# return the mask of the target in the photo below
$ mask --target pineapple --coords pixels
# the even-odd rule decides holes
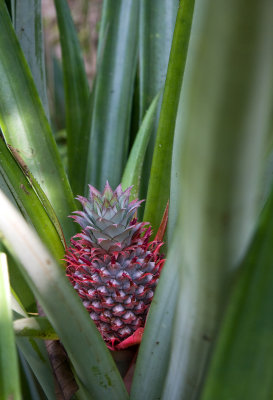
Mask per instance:
[[[118,345],[131,336],[140,328],[144,327],[146,317],[159,277],[164,261],[159,251],[163,243],[157,240],[150,242],[151,228],[148,223],[138,222],[135,216],[137,209],[142,201],[129,201],[131,187],[123,192],[120,184],[114,192],[107,182],[102,194],[89,184],[90,193],[88,198],[77,196],[83,207],[83,211],[76,211],[72,217],[82,228],[81,232],[71,239],[71,246],[67,249],[65,259],[67,263],[66,273],[109,348],[113,350],[118,349]]]

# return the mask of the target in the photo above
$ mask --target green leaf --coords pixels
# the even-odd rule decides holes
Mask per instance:
[[[77,35],[70,12],[68,5],[66,0],[55,0],[55,4],[58,21],[62,51],[62,59],[64,82],[66,106],[66,126],[68,141],[68,172],[72,188],[75,194],[79,193],[84,194],[85,177],[88,151],[89,137],[89,131],[81,130],[82,126],[89,94],[89,88]]]
[[[100,399],[104,398],[121,400],[127,399],[128,395],[113,360],[102,339],[100,334],[83,305],[79,297],[64,274],[62,269],[56,264],[35,233],[0,192],[0,228],[7,247],[12,254],[19,259],[26,277],[38,301],[66,349],[77,376],[82,385],[87,389],[92,399]],[[21,228],[14,231],[14,226]]]
[[[159,0],[155,2],[152,0],[140,0],[140,29],[139,33],[140,69],[140,101],[142,120],[155,95],[162,89],[166,76],[168,64],[176,17],[178,9],[178,1],[172,0]]]
[[[158,94],[153,101],[150,106],[145,116],[138,132],[124,171],[122,179],[122,186],[124,190],[130,186],[133,185],[131,193],[131,198],[139,198],[140,183],[142,168],[147,147],[151,136],[154,120],[156,115],[156,111],[160,96],[160,94]]]
[[[23,336],[34,337],[39,338],[45,340],[57,340],[58,336],[54,330],[52,326],[46,317],[31,317],[29,318],[22,318],[14,321],[13,325],[14,331],[17,336]]]
[[[157,232],[161,220],[167,203],[170,197],[170,184],[173,144],[176,116],[186,61],[194,7],[195,0],[182,0],[178,11],[173,39],[164,92],[161,110],[155,146],[147,197],[144,215],[144,220],[150,222],[155,232]]]
[[[0,173],[4,178],[6,183],[16,200],[17,204],[25,218],[35,227],[40,237],[57,260],[60,261],[64,255],[64,248],[61,242],[61,240],[55,228],[32,186],[32,183],[28,180],[7,148],[3,140],[0,137]]]
[[[167,373],[171,344],[173,323],[179,286],[179,281],[177,278],[179,270],[179,261],[177,257],[177,245],[171,247],[167,260],[162,271],[158,286],[149,311],[141,344],[138,355],[131,392],[131,400],[142,400],[144,392],[147,399],[160,399],[161,397],[164,384],[164,379]]]
[[[146,112],[154,97],[164,86],[167,70],[176,17],[179,5],[179,1],[175,0],[140,0],[140,18],[139,41],[139,51],[140,55],[139,62],[140,80],[139,78],[140,92],[140,120],[141,122]],[[145,159],[142,177],[142,197],[146,198],[154,148],[157,130],[161,101],[157,110],[157,117],[153,126],[152,136]]]
[[[177,223],[180,210],[180,205],[181,187],[180,183],[182,179],[181,160],[181,154],[183,147],[183,138],[180,131],[177,127],[180,127],[182,122],[183,117],[182,113],[178,113],[176,121],[176,126],[174,134],[172,162],[171,170],[170,191],[170,203],[168,219],[168,234],[167,238],[169,243],[173,240],[173,236],[175,228]],[[181,102],[183,96],[183,91],[181,91],[180,96],[179,102]],[[183,104],[178,104],[178,108],[182,110]],[[184,85],[186,86],[186,81]]]
[[[246,8],[244,0],[218,1],[196,1],[187,62],[177,120],[177,130],[183,139],[182,147],[174,150],[180,152],[181,186],[180,215],[181,221],[177,234],[180,238],[180,245],[177,249],[177,257],[180,263],[180,287],[176,312],[170,362],[162,399],[190,399],[198,396],[219,323],[230,288],[230,283],[249,243],[260,208],[260,180],[265,161],[264,154],[270,120],[272,92],[273,51],[272,42],[273,31],[272,18],[273,4],[265,0],[259,3],[251,0]]]
[[[58,144],[58,136],[61,133],[66,132],[65,128],[66,124],[65,107],[65,95],[63,77],[63,72],[61,62],[53,53],[50,58],[50,63],[52,70],[52,75],[48,77],[48,85],[51,91],[52,104],[51,109],[51,123],[54,131],[56,135],[56,139],[59,151],[62,155],[61,151],[66,153],[66,149],[67,145],[65,135],[65,140],[63,140]],[[67,166],[67,162],[66,158],[62,158],[63,163],[66,168]]]
[[[0,190],[4,192],[5,194],[13,204],[16,208],[17,206],[17,205],[12,193],[7,184],[2,174],[0,172]]]
[[[9,283],[7,263],[6,255],[0,250],[0,303],[1,307],[0,320],[0,383],[1,381],[0,390],[0,399],[10,399],[19,400],[21,399],[20,388],[18,362],[14,334],[12,326],[12,320]]]
[[[16,338],[16,343],[22,355],[27,362],[31,369],[37,380],[41,386],[48,400],[54,400],[56,399],[55,395],[54,382],[50,364],[48,358],[47,352],[43,341],[32,338],[17,337]],[[20,303],[20,302],[13,293],[12,300],[12,304],[13,316],[14,320],[28,317],[28,315]]]
[[[36,312],[37,310],[36,302],[34,296],[21,271],[14,259],[8,253],[8,264],[9,270],[10,284],[14,294],[19,298],[22,305],[27,312]]]
[[[38,92],[47,116],[49,117],[48,101],[47,97],[44,53],[43,32],[42,26],[41,5],[41,0],[25,0],[23,1],[17,0],[14,2],[13,19],[13,25],[19,42],[29,66]]]
[[[81,131],[84,136],[86,137],[90,135],[91,128],[92,122],[92,113],[93,112],[89,111],[93,109],[94,99],[94,90],[90,93],[89,97],[85,111],[81,127]],[[83,192],[86,196],[88,192],[88,183],[86,180],[84,183],[84,184]],[[93,88],[95,85],[95,78],[93,81]],[[87,169],[86,168],[85,174],[87,173]],[[86,179],[86,174],[85,176],[84,174],[85,178]]]
[[[15,2],[16,0],[5,0],[6,6],[8,10],[11,17],[11,19],[13,14],[14,16]]]
[[[28,364],[25,360],[23,356],[19,350],[18,352],[19,359],[20,365],[20,377],[21,389],[22,397],[23,399],[34,400],[42,400],[42,395],[40,394],[39,393],[37,388],[38,384]]]
[[[225,400],[231,399],[236,400],[246,399],[251,400],[267,400],[273,398],[273,360],[272,356],[273,350],[272,334],[273,330],[273,279],[272,256],[273,232],[273,191],[263,212],[257,232],[243,264],[242,269],[229,302],[228,309],[221,327],[220,334],[212,360],[202,396],[202,400],[218,399]]]
[[[3,1],[0,1],[0,48],[1,52],[0,67],[0,125],[3,132],[8,143],[18,150],[21,157],[29,168],[40,184],[54,208],[62,226],[67,240],[75,233],[75,229],[71,220],[67,217],[75,207],[72,193],[70,188],[60,160],[50,127],[41,104],[28,67],[18,43],[17,39],[12,27],[9,16]]]
[[[56,399],[54,386],[54,382],[51,367],[49,362],[47,353],[45,347],[44,342],[38,339],[21,337],[16,337],[16,344],[29,366],[35,377],[39,383],[45,394],[48,400],[54,400]]]
[[[92,123],[88,158],[87,181],[102,191],[108,179],[111,186],[116,187],[120,182],[127,157],[129,138],[130,118],[137,59],[137,42],[139,2],[132,0],[116,0],[114,8],[112,0],[105,0],[103,5],[98,54],[98,71],[94,91],[94,101],[92,113]]]
[[[37,181],[28,169],[24,171],[24,172],[28,179],[28,180],[34,189],[47,214],[49,218],[57,232],[60,240],[65,248],[65,244],[66,246],[64,235],[60,223],[52,206],[44,192]]]

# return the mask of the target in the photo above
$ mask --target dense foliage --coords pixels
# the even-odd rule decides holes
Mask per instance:
[[[96,76],[90,88],[74,23],[66,0],[54,0],[61,40],[64,105],[50,114],[48,103],[40,0],[0,0],[0,240],[0,399],[133,399],[268,400],[273,397],[272,319],[273,309],[273,244],[272,139],[273,3],[269,0],[217,0],[104,0],[100,22]],[[79,206],[75,200],[76,195],[86,196],[89,183],[101,191],[107,180],[114,189],[121,182],[124,191],[133,184],[131,199],[146,199],[138,218],[151,223],[155,235],[166,219],[163,215],[169,200],[169,218],[163,251],[167,258],[149,311],[140,347],[111,353],[65,274],[65,250],[78,228],[69,217]],[[65,107],[65,130],[57,132],[56,117]]]

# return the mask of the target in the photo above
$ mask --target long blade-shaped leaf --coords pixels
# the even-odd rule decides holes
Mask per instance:
[[[12,193],[7,184],[2,174],[0,172],[0,190],[2,190],[9,199],[15,206],[16,207],[17,205],[14,198]]]
[[[11,205],[1,192],[0,195],[0,230],[4,236],[5,242],[11,253],[19,259],[29,283],[42,307],[63,344],[69,356],[79,380],[89,392],[91,398],[98,399],[104,398],[121,400],[128,398],[127,393],[113,360],[102,339],[95,325],[83,306],[80,299],[65,276],[62,269],[55,263],[36,235]]]
[[[68,171],[71,185],[75,194],[84,192],[85,178],[89,138],[89,132],[81,130],[89,93],[89,88],[77,35],[69,9],[68,5],[66,0],[55,0],[55,5],[57,13],[62,51],[62,59],[64,82],[66,105],[66,129],[68,137]]]
[[[140,0],[140,19],[139,42],[139,50],[140,54],[139,65],[140,77],[139,82],[140,88],[140,120],[141,122],[155,95],[164,87],[175,23],[176,16],[178,11],[179,1],[175,0]],[[160,103],[157,110],[157,117],[153,127],[152,136],[145,159],[144,168],[142,176],[142,196],[146,198],[147,191],[157,129],[161,102]]]
[[[219,399],[226,400],[230,399],[237,400],[245,399],[252,400],[267,400],[273,398],[273,342],[272,338],[273,326],[273,278],[272,257],[273,235],[273,191],[262,215],[260,224],[250,249],[243,263],[243,269],[236,284],[235,289],[229,303],[228,309],[222,325],[219,338],[206,381],[202,400]]]
[[[20,400],[21,398],[20,392],[19,373],[18,364],[14,334],[12,324],[11,304],[10,295],[10,291],[8,273],[6,254],[0,251],[0,399],[9,399]]]
[[[171,248],[167,262],[164,266],[154,298],[149,311],[144,333],[139,352],[137,362],[131,393],[132,400],[142,400],[144,392],[147,399],[160,399],[161,397],[164,384],[164,379],[167,373],[170,351],[172,335],[172,329],[179,286],[179,281],[177,277],[179,270],[179,260],[177,256],[177,249],[180,244],[177,239],[177,244]]]
[[[48,101],[47,97],[44,52],[43,33],[41,11],[41,0],[26,0],[22,1],[18,0],[14,2],[13,13],[13,23],[19,42],[29,66],[39,95],[46,113],[47,117],[49,117]]]
[[[175,21],[178,9],[178,1],[174,0],[160,0],[156,2],[152,0],[140,0],[140,29],[139,33],[140,67],[140,95],[141,119],[143,118],[147,109],[151,103],[154,97],[159,91],[163,87],[166,75],[174,29],[175,25]]]
[[[177,129],[175,129],[173,145],[173,150],[171,171],[170,188],[170,205],[168,223],[168,242],[172,241],[175,228],[177,224],[178,218],[180,211],[181,179],[181,173],[182,175],[181,166],[181,154],[183,146],[183,138],[180,131]],[[181,120],[183,117],[181,113],[178,113],[176,121],[176,125],[177,127],[181,126]],[[181,90],[179,102],[182,101],[183,95],[182,97],[183,92]],[[183,104],[178,104],[178,107],[180,110]],[[186,87],[186,81],[183,86]]]
[[[7,148],[3,140],[0,138],[0,173],[4,178],[16,201],[24,217],[34,226],[40,237],[47,246],[56,259],[57,261],[62,259],[64,254],[64,249],[59,236],[56,230],[34,190],[30,182],[26,177]]]
[[[273,31],[272,18],[273,4],[266,0],[258,3],[251,0],[246,8],[244,0],[218,1],[208,0],[196,2],[189,52],[188,68],[185,72],[183,99],[180,103],[182,116],[177,121],[177,128],[184,139],[182,149],[174,149],[181,152],[182,189],[180,206],[181,224],[178,234],[182,243],[176,254],[180,262],[180,287],[169,368],[162,399],[192,399],[197,397],[217,330],[232,275],[246,249],[258,215],[261,172],[264,166],[264,153],[270,119],[272,92],[273,51],[272,42]]]
[[[139,198],[140,183],[142,168],[147,147],[151,136],[153,124],[156,115],[156,111],[159,99],[160,94],[158,94],[153,101],[148,110],[145,116],[138,132],[128,160],[126,166],[122,179],[122,186],[124,190],[130,186],[133,185],[131,193],[131,198]]]
[[[58,337],[52,326],[46,317],[32,317],[30,318],[22,318],[17,320],[13,323],[14,331],[17,336],[24,336],[40,338],[44,340],[57,340]]]
[[[19,298],[22,305],[27,312],[37,312],[37,307],[35,298],[20,269],[14,259],[8,254],[8,263],[10,280],[10,284],[14,293],[16,293],[16,296]]]
[[[16,338],[16,343],[22,355],[27,362],[36,378],[46,395],[49,400],[55,400],[55,394],[53,377],[46,350],[45,346],[43,341],[32,338],[17,337]],[[22,317],[26,319],[28,315],[16,298],[13,294],[12,299],[12,304],[13,316],[14,320],[20,320]]]
[[[139,1],[130,0],[116,0],[114,6],[112,0],[105,0],[103,7],[98,54],[98,72],[96,79],[92,117],[92,122],[88,160],[87,181],[102,191],[107,179],[114,188],[120,183],[127,156],[129,137],[130,117],[137,57],[137,42]]]
[[[150,178],[149,183],[147,199],[144,216],[144,220],[149,221],[152,225],[155,232],[157,231],[165,208],[170,196],[170,183],[174,132],[175,126],[176,116],[182,82],[186,61],[194,7],[194,0],[182,0],[178,11],[173,39],[166,81],[157,134]]]
[[[21,353],[18,349],[18,353],[20,365],[20,376],[21,390],[23,399],[34,400],[42,400],[42,394],[40,393],[39,392],[37,388],[38,384],[28,364]]]
[[[44,342],[39,339],[20,337],[16,337],[16,344],[32,371],[35,377],[39,383],[45,394],[48,400],[54,400],[56,399],[54,386],[54,382],[51,367],[48,359],[48,355],[45,348]]]
[[[74,202],[71,190],[64,172],[50,128],[42,107],[27,65],[13,29],[4,2],[0,0],[0,48],[1,52],[0,65],[0,125],[8,143],[20,151],[20,155],[37,179],[47,195],[56,212],[61,223],[67,240],[72,236],[75,231],[72,221],[67,217],[74,208]]]

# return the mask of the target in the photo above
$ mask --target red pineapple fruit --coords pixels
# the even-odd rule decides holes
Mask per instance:
[[[131,187],[123,192],[120,184],[113,192],[107,181],[103,194],[90,185],[89,199],[79,196],[77,198],[83,206],[83,211],[76,211],[72,218],[81,226],[82,231],[71,239],[71,246],[66,250],[67,275],[101,334],[108,347],[113,350],[126,347],[121,344],[129,342],[132,337],[143,328],[164,261],[162,256],[159,252],[163,242],[157,240],[149,242],[151,234],[151,228],[148,223],[138,222],[134,215],[141,202],[137,200],[129,201]]]

